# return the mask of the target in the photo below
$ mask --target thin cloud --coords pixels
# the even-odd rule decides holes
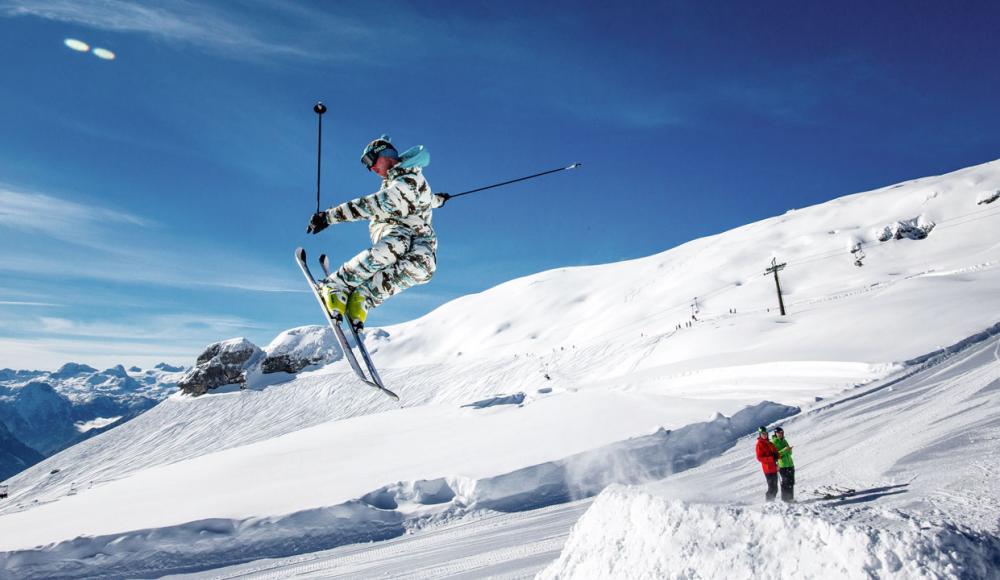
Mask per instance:
[[[0,306],[18,306],[41,307],[61,307],[62,305],[52,303],[40,302],[20,301],[16,301],[0,300]]]
[[[46,235],[50,237],[91,247],[111,248],[102,243],[103,233],[109,226],[118,225],[149,227],[155,225],[152,221],[124,212],[76,202],[39,193],[17,191],[0,185],[0,229],[4,228]]]
[[[25,331],[31,331],[37,335],[51,334],[66,337],[86,338],[130,342],[213,342],[229,334],[250,331],[262,331],[270,328],[254,321],[235,317],[223,317],[215,315],[173,315],[141,316],[121,322],[96,321],[92,322],[76,320],[60,317],[43,316],[32,320],[25,320],[20,323]],[[17,327],[8,330],[16,332]]]
[[[188,240],[176,240],[155,231],[163,228],[156,222],[127,212],[41,193],[20,191],[0,184],[0,231],[7,230],[28,240],[32,249],[29,254],[6,245],[0,247],[0,271],[134,283],[139,282],[165,286],[189,288],[215,288],[274,293],[304,293],[302,285],[289,281],[289,276],[277,272],[267,275],[270,268],[217,245]],[[56,245],[39,241],[40,236],[67,243]],[[254,272],[253,276],[234,276],[243,272]],[[135,266],[155,263],[155,268]]]

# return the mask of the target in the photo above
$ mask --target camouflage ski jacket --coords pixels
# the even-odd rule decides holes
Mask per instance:
[[[373,244],[378,242],[384,235],[397,226],[402,226],[412,231],[414,237],[435,239],[435,233],[432,226],[432,209],[441,206],[444,200],[441,196],[433,194],[419,167],[403,168],[398,166],[389,170],[380,190],[376,192],[341,204],[326,211],[330,223],[370,220],[369,230]]]

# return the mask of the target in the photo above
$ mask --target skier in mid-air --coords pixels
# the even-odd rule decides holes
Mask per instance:
[[[756,456],[762,467],[767,483],[767,490],[765,496],[765,501],[773,501],[777,495],[778,489],[778,468],[776,462],[779,457],[779,452],[772,442],[768,438],[768,432],[766,427],[761,426],[758,431],[758,438],[756,444]]]
[[[445,193],[433,193],[421,171],[429,164],[429,154],[422,146],[412,147],[400,155],[387,136],[383,135],[364,147],[361,159],[366,168],[383,179],[380,190],[313,214],[306,232],[314,235],[331,224],[351,221],[370,220],[369,230],[373,246],[350,259],[321,282],[321,296],[326,307],[337,320],[346,316],[355,329],[362,329],[369,312],[390,297],[414,285],[426,283],[435,274],[437,239],[432,226],[432,210],[445,204],[450,196]]]

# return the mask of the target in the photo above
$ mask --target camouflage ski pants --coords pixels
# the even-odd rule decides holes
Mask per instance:
[[[411,229],[404,226],[393,226],[385,229],[383,234],[371,248],[363,251],[345,263],[326,282],[357,291],[368,299],[371,307],[378,306],[388,298],[412,286],[429,281],[436,268],[436,238],[432,236],[418,236]]]

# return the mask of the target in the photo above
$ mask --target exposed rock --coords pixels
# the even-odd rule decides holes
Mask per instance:
[[[298,372],[313,363],[309,361],[295,358],[294,356],[287,354],[283,354],[272,357],[270,356],[265,359],[262,365],[262,374],[268,374],[282,372],[293,374]]]
[[[936,224],[932,221],[926,220],[922,215],[908,220],[902,220],[884,227],[877,237],[880,242],[888,241],[893,239],[898,240],[905,238],[913,240],[920,240],[925,239]]]
[[[248,370],[260,362],[264,355],[262,350],[245,338],[237,338],[210,344],[197,360],[197,365],[184,374],[178,385],[183,392],[197,396],[224,385],[233,384],[245,384]]]
[[[326,364],[340,359],[342,355],[331,330],[324,326],[313,325],[294,328],[281,333],[264,349],[267,356],[262,364],[262,373],[267,374],[279,372],[297,373],[311,365]]]

